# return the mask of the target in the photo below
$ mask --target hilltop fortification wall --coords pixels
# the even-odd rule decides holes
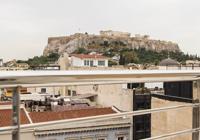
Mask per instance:
[[[148,39],[151,37],[148,35],[143,35],[136,34],[135,37],[130,37],[130,33],[124,32],[114,31],[108,30],[110,31],[100,31],[100,35],[93,35],[87,34],[77,33],[73,35],[60,37],[49,37],[48,39],[48,43],[44,50],[43,55],[48,55],[53,52],[60,53],[58,54],[62,54],[65,52],[70,53],[68,54],[73,53],[77,51],[78,47],[82,47],[87,48],[88,45],[94,41],[96,43],[104,43],[104,41],[108,41],[108,43],[112,43],[114,41],[120,41],[127,45],[126,46],[126,47],[136,49],[143,47],[147,49],[151,49],[159,52],[163,50],[176,51],[181,51],[177,43],[174,43],[170,41],[158,40]]]

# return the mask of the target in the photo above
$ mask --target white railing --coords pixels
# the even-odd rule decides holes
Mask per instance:
[[[21,86],[27,87],[52,86],[60,86],[77,85],[106,84],[127,83],[131,83],[154,82],[177,81],[196,81],[200,79],[200,71],[38,71],[31,72],[25,71],[27,72],[0,72],[0,87],[14,87],[18,90],[14,90],[19,94],[19,90]],[[60,124],[64,124],[85,122],[105,119],[122,117],[127,116],[133,116],[146,114],[166,111],[173,110],[189,108],[199,108],[199,100],[198,98],[198,103],[186,105],[167,107],[163,108],[151,109],[136,111],[125,112],[118,114],[114,114],[97,116],[81,118],[56,121],[47,122],[30,124],[24,125],[17,125],[6,127],[1,127],[0,131],[13,131],[19,132],[21,129],[47,127]],[[155,137],[150,138],[146,138],[146,140],[156,139],[160,139],[172,137],[187,133],[199,133],[199,121],[197,121],[197,128],[195,128],[188,130],[173,133]],[[192,91],[197,93],[196,97],[200,98],[200,84],[198,84],[196,91]],[[13,102],[19,102],[19,98],[13,96]],[[19,116],[14,116],[17,117],[12,119],[16,120],[19,119]],[[198,135],[195,140],[200,140]],[[13,137],[13,140],[18,140],[18,138]]]

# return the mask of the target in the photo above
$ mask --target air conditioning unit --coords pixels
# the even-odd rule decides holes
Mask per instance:
[[[93,88],[93,90],[97,90],[98,89],[98,85],[94,85]]]
[[[38,112],[38,105],[32,105],[32,112]]]

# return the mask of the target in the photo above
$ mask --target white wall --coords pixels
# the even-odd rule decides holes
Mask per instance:
[[[72,56],[71,59],[72,57],[72,65],[75,66],[83,66],[82,63],[82,59],[77,57]]]
[[[93,65],[96,65],[98,67],[108,67],[108,59],[101,59],[97,58],[99,59],[95,58],[93,59],[89,58],[91,59],[87,58],[89,59],[85,58],[83,59],[76,57],[72,56],[72,61],[73,65],[71,66],[84,66],[84,60],[89,60],[89,65],[86,66],[89,67],[90,67],[90,61],[92,60],[93,61]],[[105,61],[105,65],[103,66],[99,66],[98,63],[99,60]]]
[[[153,88],[158,87],[159,88],[163,88],[163,82],[157,82],[155,83],[145,83],[145,88],[146,86],[149,90],[149,88]]]
[[[106,85],[98,85],[98,89],[96,90],[93,89],[93,86],[95,85],[77,86],[76,87],[77,94],[81,94],[92,93],[98,94],[99,95],[95,96],[95,100],[96,104],[101,105],[100,107],[109,107],[113,105],[122,110],[127,111],[131,111],[132,109],[132,90],[130,89],[124,89],[122,88],[122,84],[110,84]]]

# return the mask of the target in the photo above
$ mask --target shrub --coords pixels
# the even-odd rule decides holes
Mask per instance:
[[[113,61],[109,61],[108,64],[109,65],[118,65],[118,63]]]
[[[79,51],[76,53],[81,54],[85,51],[85,48],[83,47],[79,47],[78,50]]]

